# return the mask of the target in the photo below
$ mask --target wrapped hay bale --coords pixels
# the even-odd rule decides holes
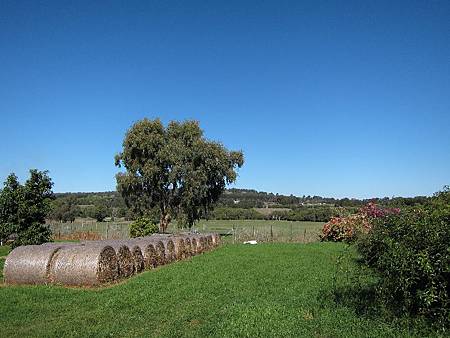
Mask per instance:
[[[102,246],[107,245],[111,246],[115,251],[117,256],[118,268],[119,277],[126,278],[132,275],[135,271],[135,263],[134,258],[130,249],[126,244],[121,241],[96,241],[90,245],[98,245]],[[144,260],[142,258],[141,262]]]
[[[166,264],[166,259],[165,246],[164,244],[158,236],[158,238],[151,236],[146,236],[148,237],[143,237],[136,239],[136,240],[153,244],[154,247],[156,252],[156,266],[158,266]]]
[[[157,240],[161,242],[162,242],[164,246],[165,250],[165,262],[168,263],[172,262],[176,260],[176,255],[175,246],[173,240],[169,237],[165,237],[167,238],[161,238]]]
[[[133,258],[134,273],[139,273],[145,270],[145,262],[144,258],[143,251],[139,245],[135,242],[131,240],[127,240],[129,241],[121,241],[121,244],[122,243],[128,247],[130,251]]]
[[[111,245],[116,252],[118,260],[119,268],[119,277],[128,277],[135,273],[143,272],[144,268],[144,258],[141,249],[134,241],[130,240],[100,240],[96,241],[83,241],[82,243],[86,245]]]
[[[45,284],[49,283],[49,279],[50,267],[52,260],[57,252],[61,249],[61,246],[55,245],[29,245],[15,248],[7,257],[4,266],[3,272],[6,284]]]
[[[211,234],[207,234],[206,236],[207,246],[207,250],[211,250],[213,247],[213,238]]]
[[[216,247],[220,245],[221,239],[220,235],[218,233],[214,233],[213,235],[212,233],[212,238],[214,247]]]
[[[71,286],[95,286],[104,283],[111,282],[117,279],[119,269],[117,257],[115,251],[110,245],[96,245],[74,246],[69,246],[62,248],[56,252],[50,267],[49,280],[54,283]]]
[[[185,251],[186,257],[190,257],[194,255],[192,247],[191,239],[187,236],[184,236]]]
[[[157,254],[154,243],[147,241],[137,240],[133,239],[129,241],[134,245],[139,247],[141,251],[143,257],[144,269],[148,270],[149,269],[155,268],[158,264],[158,259]]]
[[[189,235],[189,236],[191,243],[191,251],[192,255],[195,255],[199,253],[199,250],[197,238],[193,236]]]
[[[172,240],[174,244],[175,248],[175,256],[177,260],[180,260],[185,258],[186,256],[185,247],[185,243],[182,237],[172,237]]]

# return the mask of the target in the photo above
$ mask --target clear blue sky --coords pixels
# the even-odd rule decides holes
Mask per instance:
[[[208,138],[221,141],[231,149],[242,149],[247,159],[235,186],[287,194],[343,197],[406,196],[431,194],[450,182],[450,1],[141,1],[102,2],[98,1],[4,1],[0,1],[0,125],[1,145],[0,180],[13,171],[25,180],[29,168],[48,169],[54,181],[54,191],[102,191],[115,189],[114,154],[120,151],[124,133],[134,122],[144,117],[168,120],[198,119]]]

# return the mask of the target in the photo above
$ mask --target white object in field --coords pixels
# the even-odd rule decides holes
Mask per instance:
[[[250,244],[254,245],[258,243],[257,242],[256,240],[249,240],[251,241],[246,241],[242,243],[245,244]]]

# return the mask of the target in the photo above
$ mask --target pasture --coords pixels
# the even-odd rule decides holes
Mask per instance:
[[[49,286],[0,286],[0,324],[3,336],[20,337],[31,336],[129,336],[192,337],[284,336],[301,337],[341,337],[420,336],[419,332],[360,313],[351,304],[337,303],[331,293],[336,287],[337,261],[346,261],[346,269],[350,271],[356,269],[354,261],[355,253],[342,244],[330,243],[298,244],[294,243],[254,245],[225,245],[211,252],[140,274],[122,283],[99,289],[80,289]],[[373,282],[373,278],[368,275],[366,279],[358,281],[366,286]],[[353,281],[342,279],[339,285],[350,287]]]
[[[202,220],[193,227],[200,232],[215,232],[225,235],[229,235],[228,240],[239,242],[250,239],[256,239],[260,241],[272,241],[313,242],[318,240],[318,235],[323,226],[324,222],[262,220]],[[129,237],[128,230],[130,222],[123,221],[109,222],[97,222],[91,219],[78,219],[72,223],[50,223],[51,228],[56,239],[78,239],[77,236],[89,233],[92,239],[123,239]],[[170,232],[177,232],[175,224],[171,224],[168,230]]]

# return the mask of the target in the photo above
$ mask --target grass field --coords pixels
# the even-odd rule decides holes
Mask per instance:
[[[28,336],[102,336],[221,337],[276,337],[349,337],[414,336],[415,332],[396,326],[377,318],[359,315],[352,306],[336,303],[329,293],[334,288],[337,258],[341,255],[353,256],[344,245],[334,243],[284,244],[275,243],[256,245],[226,245],[212,252],[141,274],[122,283],[108,288],[87,290],[45,286],[0,286],[0,326],[3,336],[23,337]],[[371,278],[367,276],[366,283],[370,283]]]

